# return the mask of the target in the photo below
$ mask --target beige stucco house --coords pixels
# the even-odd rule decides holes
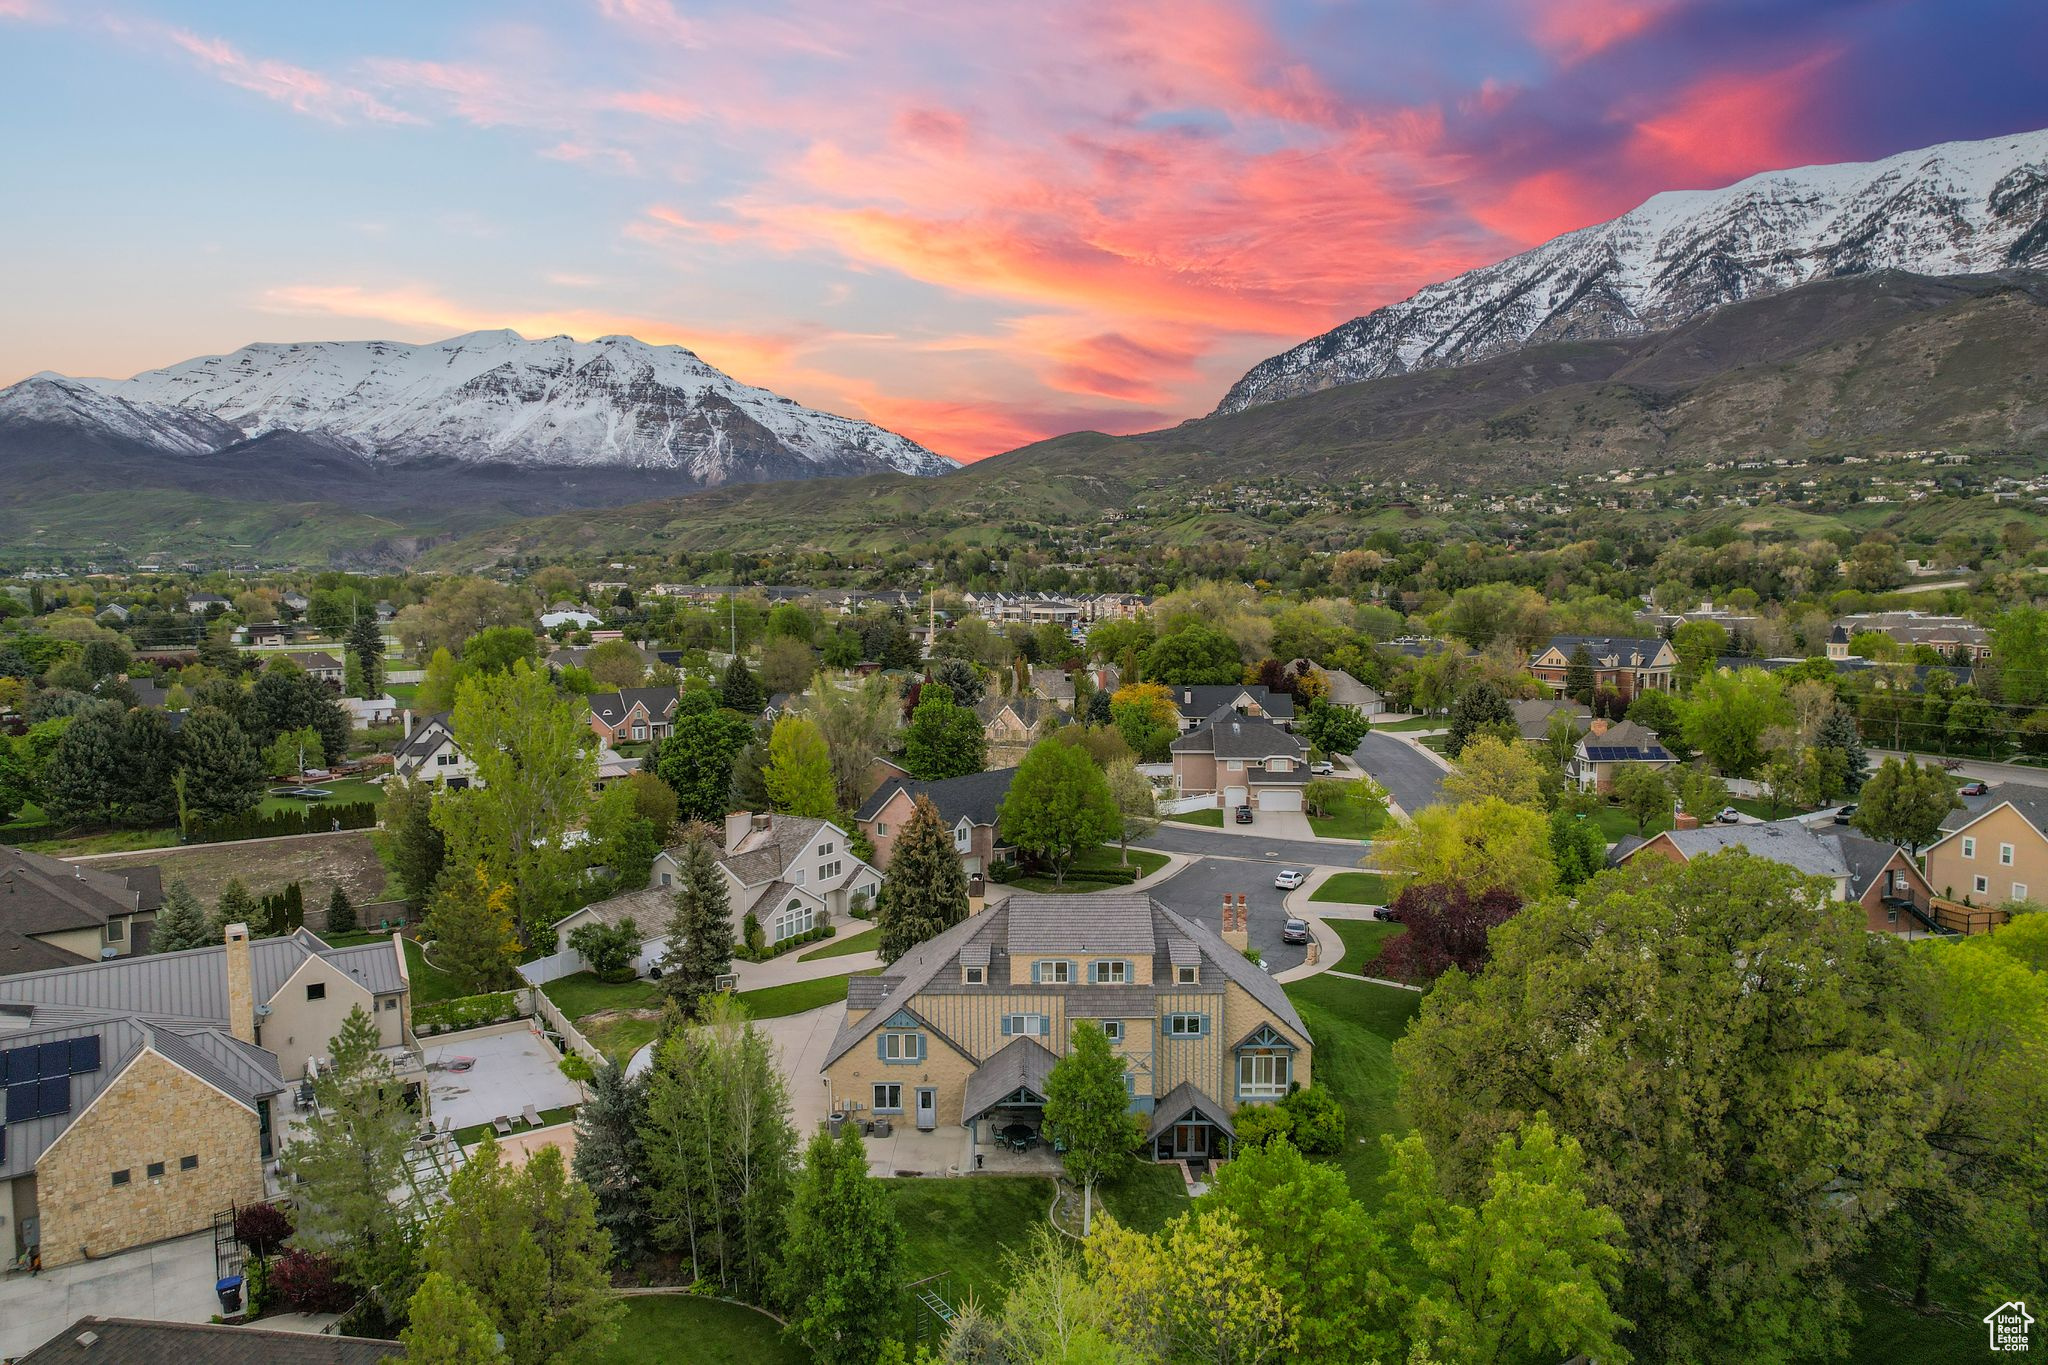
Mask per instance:
[[[1974,907],[1992,907],[2011,901],[2048,899],[2048,806],[2048,788],[2005,782],[1983,797],[1967,798],[1965,809],[1953,811],[1942,821],[1940,837],[1927,848],[1924,860],[1928,880],[1938,895]]]
[[[1267,811],[1301,811],[1308,774],[1307,750],[1302,741],[1270,719],[1243,715],[1225,708],[1201,727],[1172,741],[1170,747],[1176,790],[1182,796],[1215,795],[1221,807],[1229,809],[1247,805]]]
[[[105,870],[0,845],[0,976],[92,962],[145,951],[162,899],[161,871],[154,865]]]

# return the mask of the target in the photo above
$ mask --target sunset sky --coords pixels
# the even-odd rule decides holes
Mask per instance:
[[[2048,4],[1977,0],[1467,0],[884,3],[838,0],[155,4],[0,0],[0,106],[8,133],[0,243],[6,261],[0,384],[40,370],[115,376],[259,340],[434,339],[484,327],[682,343],[740,379],[896,429],[945,454],[971,459],[1074,428],[1135,432],[1203,413],[1251,362],[1427,283],[1622,212],[1659,189],[1719,186],[1761,169],[1851,159],[2048,125]]]

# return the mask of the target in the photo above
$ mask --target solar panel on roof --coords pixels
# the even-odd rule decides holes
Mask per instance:
[[[44,1078],[63,1076],[67,1077],[70,1073],[70,1039],[61,1039],[39,1045],[39,1077]]]
[[[38,1085],[38,1101],[39,1117],[64,1114],[70,1111],[70,1083],[69,1076],[45,1077]]]
[[[32,1048],[0,1050],[0,1085],[10,1086],[37,1078],[37,1049]]]
[[[101,1036],[96,1034],[70,1040],[69,1074],[85,1074],[98,1070],[101,1065]]]
[[[6,1094],[6,1122],[10,1124],[29,1121],[39,1116],[38,1111],[37,1082],[7,1086]]]

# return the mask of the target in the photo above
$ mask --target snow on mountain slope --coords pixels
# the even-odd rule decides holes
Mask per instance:
[[[103,392],[91,384],[44,371],[0,392],[0,423],[43,428],[86,428],[114,441],[162,449],[177,454],[202,454],[241,438],[240,430],[208,413],[130,401]]]
[[[519,465],[636,468],[684,473],[703,483],[894,470],[918,474],[949,473],[955,463],[869,423],[807,409],[772,392],[739,383],[679,346],[656,346],[618,335],[581,343],[563,335],[531,341],[501,329],[420,345],[386,342],[259,343],[227,355],[202,357],[123,380],[63,381],[76,389],[145,413],[180,413],[233,425],[235,439],[280,431],[316,433],[342,441],[372,460],[386,463],[433,457]]]
[[[1355,381],[1473,361],[1533,343],[1634,335],[1677,325],[1717,307],[1824,278],[1893,268],[1938,276],[2048,264],[2048,130],[1973,142],[1954,142],[1874,161],[1763,173],[1720,190],[1662,192],[1619,219],[1569,233],[1507,260],[1438,283],[1264,361],[1233,385],[1217,408],[1219,414]]]

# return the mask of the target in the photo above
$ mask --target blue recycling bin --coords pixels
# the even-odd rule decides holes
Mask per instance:
[[[241,1311],[244,1278],[240,1274],[216,1280],[216,1289],[223,1315],[233,1315]]]

